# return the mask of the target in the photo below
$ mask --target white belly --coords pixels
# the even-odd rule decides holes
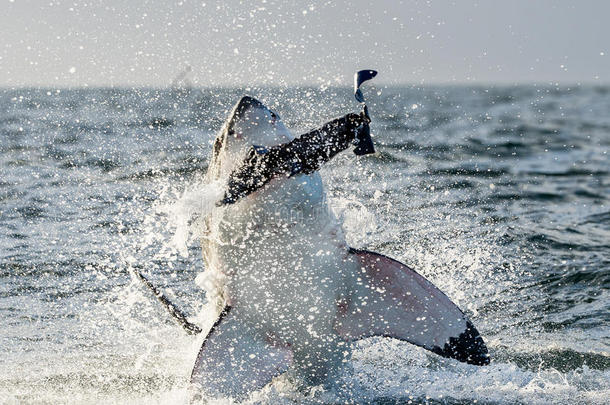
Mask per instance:
[[[229,305],[239,308],[244,320],[263,334],[284,344],[337,339],[332,325],[336,316],[337,300],[346,294],[346,279],[355,273],[355,264],[348,256],[348,252],[342,232],[333,215],[328,209],[320,176],[315,173],[311,175],[302,175],[274,180],[264,189],[225,209],[223,220],[218,229],[218,241],[208,243],[208,270],[224,273],[224,298]]]

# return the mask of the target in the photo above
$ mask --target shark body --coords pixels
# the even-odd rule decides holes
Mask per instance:
[[[214,273],[207,294],[215,302],[218,319],[205,338],[192,371],[191,381],[206,396],[240,398],[270,382],[272,378],[292,369],[308,383],[317,384],[332,381],[349,355],[352,341],[371,336],[384,336],[405,340],[443,356],[478,365],[489,364],[487,348],[475,327],[449,298],[420,275],[402,263],[377,253],[349,248],[340,225],[327,205],[323,183],[317,168],[349,145],[369,123],[364,117],[352,114],[333,121],[318,130],[297,138],[293,137],[278,115],[256,99],[245,96],[237,103],[216,140],[206,179],[211,182],[227,178],[228,188],[224,199],[207,219],[208,235],[201,240],[206,271]]]

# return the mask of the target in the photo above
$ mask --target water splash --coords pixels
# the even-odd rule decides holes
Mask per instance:
[[[201,238],[208,237],[213,237],[214,231],[214,224],[218,224],[222,219],[222,210],[216,206],[216,203],[221,200],[224,192],[224,184],[221,180],[209,183],[204,183],[198,182],[189,186],[175,202],[165,204],[160,207],[160,211],[167,214],[170,226],[175,229],[173,236],[169,244],[170,247],[177,250],[184,257],[188,256],[188,245]],[[204,220],[211,217],[212,223]],[[218,215],[212,216],[213,211]]]

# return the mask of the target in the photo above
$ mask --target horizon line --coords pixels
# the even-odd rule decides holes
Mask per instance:
[[[15,90],[82,90],[105,89],[128,90],[144,89],[151,90],[198,90],[248,88],[274,89],[285,88],[298,88],[321,89],[325,90],[336,88],[352,88],[351,84],[340,85],[342,84],[323,85],[315,83],[300,83],[276,85],[272,84],[247,84],[237,83],[233,85],[228,84],[214,85],[193,85],[185,86],[145,84],[130,85],[126,84],[99,84],[91,85],[85,84],[75,85],[25,84],[16,85],[0,84],[0,91]],[[419,82],[391,82],[370,83],[371,87],[381,88],[420,87],[524,87],[529,86],[534,87],[538,86],[543,87],[610,87],[610,81],[593,81],[589,80],[583,81],[529,81],[441,81]]]

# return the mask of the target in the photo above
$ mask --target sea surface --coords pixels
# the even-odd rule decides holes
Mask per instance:
[[[516,86],[369,87],[364,91],[373,121],[372,130],[378,154],[359,158],[347,150],[321,170],[331,206],[343,226],[351,246],[377,251],[406,262],[437,285],[468,314],[488,344],[492,358],[491,366],[477,367],[442,358],[408,344],[386,338],[373,338],[358,342],[353,357],[340,378],[354,387],[351,397],[321,388],[296,389],[281,378],[249,398],[249,403],[478,404],[604,404],[610,395],[610,86]],[[180,202],[199,187],[209,159],[212,143],[233,104],[244,94],[255,96],[277,111],[296,135],[359,108],[347,88],[87,89],[0,89],[0,404],[168,404],[189,402],[188,379],[202,337],[187,335],[132,274],[136,268],[158,285],[196,322],[204,321],[205,294],[194,281],[204,270],[197,236],[192,231],[190,214]]]

